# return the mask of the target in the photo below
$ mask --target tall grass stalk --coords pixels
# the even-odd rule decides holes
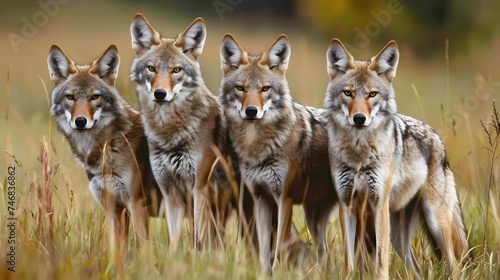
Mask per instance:
[[[446,100],[448,109],[450,106],[450,66],[449,49],[449,41],[448,37],[445,41],[445,54],[446,74],[446,92],[447,100]]]
[[[494,175],[494,169],[495,163],[500,156],[498,152],[500,137],[500,122],[499,115],[496,109],[496,104],[494,99],[493,101],[493,112],[491,116],[491,121],[490,123],[480,120],[482,127],[488,141],[488,146],[484,148],[488,150],[490,158],[489,159],[489,171],[487,191],[486,208],[486,212],[484,228],[483,243],[484,247],[486,248],[488,244],[487,235],[487,228],[489,221],[490,211],[490,207],[491,199],[493,199],[491,195],[493,187],[495,189],[495,193],[497,192],[496,187],[494,187],[495,182]]]
[[[426,122],[425,112],[424,111],[421,100],[416,87],[414,84],[411,84],[413,90],[416,96],[419,103],[420,108],[422,116],[424,122]]]

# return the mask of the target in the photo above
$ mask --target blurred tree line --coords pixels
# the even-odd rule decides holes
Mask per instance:
[[[392,38],[409,43],[417,50],[432,54],[436,51],[442,52],[444,48],[444,40],[449,39],[455,50],[460,51],[464,48],[468,48],[471,42],[487,44],[495,37],[500,21],[498,14],[500,10],[500,1],[488,0],[471,1],[465,0],[381,0],[375,1],[353,0],[297,0],[297,15],[307,18],[312,25],[322,31],[336,33],[342,38],[352,38],[351,43],[357,47],[362,46],[365,40],[375,40],[381,44]],[[436,50],[436,42],[442,42],[443,48]]]
[[[140,2],[168,11],[178,12],[185,15],[212,17],[218,17],[222,20],[229,19],[237,19],[242,15],[249,15],[268,16],[279,15],[279,19],[286,18],[296,20],[328,38],[335,37],[341,38],[351,48],[355,50],[365,47],[372,41],[380,45],[391,39],[395,39],[409,43],[417,50],[432,54],[436,51],[442,54],[445,40],[449,39],[454,51],[470,47],[470,43],[478,44],[490,42],[498,28],[500,19],[497,15],[500,11],[500,1],[494,0],[481,0],[477,1],[459,0],[378,0],[374,1],[356,0],[187,0],[180,1],[170,0],[147,0]],[[442,42],[443,49],[435,50],[436,42]],[[132,0],[125,0],[132,4],[136,2]]]

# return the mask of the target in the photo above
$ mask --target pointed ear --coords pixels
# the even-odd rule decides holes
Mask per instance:
[[[284,74],[288,68],[288,64],[291,52],[291,49],[288,38],[285,34],[280,35],[266,52],[265,51],[262,58],[260,61],[261,64],[266,65],[272,70],[276,70]]]
[[[242,65],[245,65],[249,63],[247,53],[243,50],[235,39],[231,34],[226,34],[223,40],[222,44],[220,48],[221,66],[222,70],[226,73],[233,69],[238,68]]]
[[[346,72],[350,69],[355,69],[354,58],[349,53],[339,39],[334,38],[330,43],[329,47],[326,54],[327,62],[327,70],[331,80],[342,74]]]
[[[150,49],[154,45],[158,45],[161,41],[161,37],[159,33],[153,29],[153,28],[150,24],[142,14],[138,13],[135,16],[131,25],[130,29],[132,41],[132,47],[136,53],[136,55],[139,55]]]
[[[374,71],[379,75],[384,75],[390,83],[392,81],[396,74],[397,67],[399,59],[399,52],[397,44],[393,39],[374,57],[371,59],[371,63],[369,68]]]
[[[50,50],[49,55],[47,61],[51,80],[53,81],[54,85],[56,85],[65,80],[72,74],[76,73],[77,71],[74,63],[57,45],[53,45]]]
[[[205,24],[204,20],[200,17],[198,17],[179,35],[175,42],[175,45],[183,50],[184,53],[189,56],[195,60],[198,60],[200,54],[202,53],[207,33]]]
[[[89,71],[92,75],[93,74],[97,75],[109,85],[114,86],[117,76],[119,67],[120,59],[118,53],[117,47],[115,45],[111,45],[103,54],[93,62]]]

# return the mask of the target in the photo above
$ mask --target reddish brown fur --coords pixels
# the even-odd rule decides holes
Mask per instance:
[[[88,99],[85,103],[79,102],[74,102],[71,113],[72,117],[72,120],[74,120],[78,117],[84,117],[89,120],[93,120],[94,114],[95,113],[90,101]]]
[[[167,75],[163,75],[156,73],[155,74],[151,80],[151,87],[153,92],[157,89],[164,89],[168,91],[173,91],[173,86],[175,83],[172,78],[172,75],[169,73],[165,74]]]
[[[361,113],[367,116],[371,114],[371,107],[369,102],[368,101],[368,97],[363,98],[359,98],[353,97],[355,98],[352,98],[348,108],[349,110],[350,117],[351,117],[358,113]]]
[[[260,110],[262,110],[264,102],[263,99],[262,95],[256,92],[256,93],[245,92],[242,97],[242,108],[243,110],[249,106],[254,106],[258,108]]]

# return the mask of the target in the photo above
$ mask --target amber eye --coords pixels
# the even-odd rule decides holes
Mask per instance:
[[[269,90],[271,88],[268,86],[264,86],[262,89],[263,92],[265,92]]]
[[[74,96],[72,95],[66,95],[66,98],[69,100],[74,100]]]
[[[147,66],[147,69],[151,72],[155,72],[155,67],[153,66]]]
[[[244,91],[244,87],[242,86],[238,86],[240,85],[236,86],[236,89],[239,91]]]
[[[350,97],[348,96],[352,96],[352,95],[351,91],[347,90],[346,90],[342,92],[345,94],[343,95]]]
[[[373,91],[369,93],[369,97],[375,97],[378,93],[379,92]]]
[[[91,99],[94,100],[96,100],[100,98],[100,95],[96,94],[92,95]]]
[[[181,68],[177,67],[173,69],[173,73],[179,73],[181,70]]]

